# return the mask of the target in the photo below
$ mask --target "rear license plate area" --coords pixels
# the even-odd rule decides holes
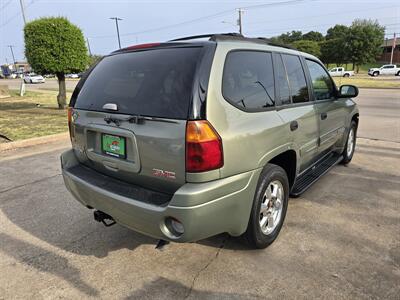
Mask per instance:
[[[124,137],[114,135],[106,134],[103,133],[101,136],[101,145],[102,153],[113,157],[125,159],[126,157],[126,138]]]

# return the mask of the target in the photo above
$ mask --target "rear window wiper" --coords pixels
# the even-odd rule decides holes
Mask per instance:
[[[112,116],[108,116],[104,118],[104,121],[108,124],[113,123],[118,126],[120,126],[121,122],[127,122],[137,124],[142,124],[146,121],[164,122],[167,123],[176,123],[178,122],[172,120],[168,120],[156,117],[152,117],[137,115],[131,115],[131,116],[124,118],[120,118]]]

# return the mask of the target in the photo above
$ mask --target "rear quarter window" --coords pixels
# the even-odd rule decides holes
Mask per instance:
[[[244,110],[254,110],[252,111],[262,110],[270,107],[274,107],[275,103],[274,78],[272,59],[272,54],[268,52],[254,51],[235,51],[229,52],[226,58],[223,75],[222,92],[225,99],[232,104],[237,107]]]
[[[95,67],[86,80],[76,98],[75,107],[81,109],[99,111],[104,111],[103,106],[107,103],[115,103],[118,107],[117,113],[132,114],[148,116],[183,119],[187,118],[193,90],[193,82],[197,65],[201,55],[202,47],[186,47],[182,48],[156,49],[116,54],[106,57]]]

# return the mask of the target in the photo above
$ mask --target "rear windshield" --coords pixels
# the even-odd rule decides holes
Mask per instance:
[[[187,119],[192,90],[195,68],[201,52],[201,47],[192,47],[190,48],[182,48],[158,49],[118,54],[106,57],[97,65],[86,80],[76,99],[75,108],[98,111],[105,111],[102,106],[107,103],[115,103],[118,107],[118,113],[181,119]]]

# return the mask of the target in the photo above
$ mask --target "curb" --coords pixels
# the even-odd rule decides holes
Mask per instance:
[[[28,147],[36,145],[45,144],[45,143],[61,141],[69,138],[69,134],[70,133],[67,132],[63,133],[51,135],[41,137],[37,137],[23,140],[5,143],[0,143],[0,151],[4,151],[11,150]]]
[[[400,90],[400,87],[358,87],[358,89],[369,89],[384,90]]]

